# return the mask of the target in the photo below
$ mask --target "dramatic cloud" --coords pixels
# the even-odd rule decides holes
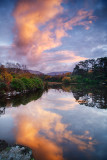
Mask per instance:
[[[12,61],[27,64],[30,68],[46,72],[51,71],[53,68],[54,72],[58,67],[58,70],[71,70],[72,66],[77,62],[86,58],[95,58],[102,57],[107,55],[107,48],[103,46],[107,45],[107,9],[107,0],[83,0],[79,1],[71,0],[12,0],[10,4],[10,0],[1,0],[0,3],[0,59],[1,62]],[[67,51],[70,54],[67,57]]]
[[[30,0],[32,1],[24,0],[19,0],[15,7],[14,14],[13,14],[15,18],[16,23],[15,28],[15,33],[16,35],[14,43],[16,46],[15,51],[16,49],[16,55],[19,56],[19,55],[24,56],[26,55],[28,61],[30,60],[31,63],[36,62],[42,57],[45,51],[58,47],[62,45],[62,41],[61,41],[63,37],[68,36],[67,31],[68,30],[72,30],[73,27],[79,25],[85,26],[85,29],[89,29],[89,25],[92,23],[92,19],[94,18],[92,15],[92,11],[86,11],[82,10],[82,9],[77,12],[75,16],[68,19],[68,17],[64,18],[63,17],[64,13],[64,9],[61,4],[63,0]],[[78,58],[82,59],[81,57]],[[65,53],[64,51],[63,54]]]
[[[15,27],[16,36],[15,43],[18,49],[19,54],[27,54],[29,58],[35,58],[35,54],[37,56],[45,50],[53,48],[59,45],[60,42],[58,38],[55,39],[54,36],[55,36],[51,30],[54,28],[53,23],[50,23],[46,25],[46,23],[54,18],[55,18],[55,16],[62,12],[61,1],[62,0],[51,0],[53,1],[47,0],[36,0],[38,1],[33,0],[29,1],[27,0],[25,1],[19,0],[18,4],[17,4],[14,12],[14,16],[16,21],[16,29]],[[64,33],[62,33],[62,36],[59,32],[60,36],[60,38],[62,37]],[[20,51],[21,48],[21,53]],[[43,30],[42,28],[43,26]]]

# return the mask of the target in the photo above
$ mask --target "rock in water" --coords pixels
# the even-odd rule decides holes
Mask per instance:
[[[0,160],[29,160],[33,159],[32,152],[32,150],[27,147],[22,146],[18,145],[13,146],[9,147],[7,143],[4,141],[1,142],[0,140],[0,150],[1,148],[0,153]]]

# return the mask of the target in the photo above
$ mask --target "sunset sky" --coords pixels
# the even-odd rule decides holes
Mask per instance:
[[[3,63],[9,62],[25,64],[31,69],[41,71],[45,73],[53,71],[71,71],[77,62],[90,58],[94,58],[103,57],[107,56],[107,0],[0,0],[0,62]]]

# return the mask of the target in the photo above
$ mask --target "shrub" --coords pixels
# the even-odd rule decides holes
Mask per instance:
[[[32,79],[32,80],[34,84],[35,88],[42,89],[43,87],[43,81],[42,80],[38,78],[36,78]]]
[[[11,83],[11,88],[17,91],[22,91],[26,89],[25,85],[22,80],[18,79],[13,79]]]
[[[7,90],[7,86],[4,82],[0,82],[0,94],[5,94],[3,93]]]
[[[64,77],[62,80],[62,82],[66,84],[71,83],[71,78],[69,77]]]
[[[32,79],[25,78],[20,79],[22,80],[26,87],[26,89],[30,90],[35,89],[42,89],[43,87],[43,83],[41,79],[37,78],[30,78]]]
[[[76,76],[72,76],[71,79],[71,83],[77,83],[77,77]]]
[[[32,87],[31,88],[31,83],[30,79],[26,78],[22,77],[24,78],[21,78],[21,80],[24,84],[26,88],[26,89],[30,90]]]

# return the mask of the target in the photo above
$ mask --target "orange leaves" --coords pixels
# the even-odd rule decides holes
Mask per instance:
[[[6,67],[5,69],[3,65],[2,67],[1,65],[0,70],[1,76],[0,74],[0,79],[6,83],[8,86],[12,80],[12,78],[13,78],[11,74],[8,73]]]
[[[67,84],[71,82],[71,78],[69,77],[64,77],[62,80],[63,83],[67,83]]]

